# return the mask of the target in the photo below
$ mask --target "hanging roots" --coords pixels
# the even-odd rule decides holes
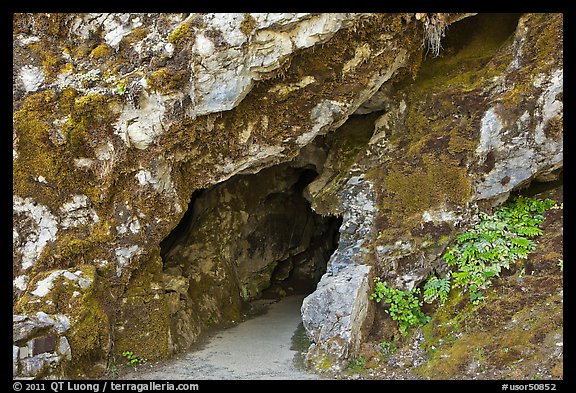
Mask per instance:
[[[437,57],[442,49],[441,40],[445,35],[446,26],[447,26],[442,14],[438,13],[426,14],[419,13],[415,15],[417,20],[422,20],[424,25],[424,29],[423,46],[427,46],[426,54],[432,52],[433,57]]]

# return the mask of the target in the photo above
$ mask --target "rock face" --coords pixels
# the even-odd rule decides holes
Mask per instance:
[[[563,47],[562,14],[490,15],[453,14],[435,15],[433,21],[449,24],[439,57],[427,56],[421,41],[427,25],[413,14],[15,14],[13,57],[13,273],[14,308],[13,375],[33,377],[94,377],[104,373],[109,357],[127,350],[149,359],[166,357],[191,345],[206,325],[237,319],[242,303],[302,281],[319,283],[303,304],[303,322],[313,343],[307,358],[317,368],[341,369],[356,354],[374,314],[368,298],[373,277],[379,275],[400,288],[414,288],[432,271],[444,268],[437,258],[452,237],[481,211],[503,202],[511,192],[534,181],[554,180],[563,167]]]
[[[261,170],[258,174],[237,176],[210,189],[199,193],[192,198],[190,215],[184,218],[170,236],[161,243],[166,277],[174,283],[176,312],[172,319],[171,336],[175,350],[187,349],[195,340],[202,326],[216,324],[223,321],[240,320],[242,305],[263,295],[266,290],[284,293],[299,290],[311,290],[326,269],[326,262],[335,247],[335,237],[338,227],[336,218],[323,217],[313,212],[308,201],[302,195],[302,190],[316,173],[313,169],[294,168],[288,165],[279,165]],[[194,332],[190,327],[198,327]]]

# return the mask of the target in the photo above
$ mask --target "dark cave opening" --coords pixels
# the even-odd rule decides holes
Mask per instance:
[[[468,17],[448,26],[446,31],[446,35],[442,40],[442,48],[450,54],[465,50],[472,44],[483,45],[486,49],[500,46],[515,32],[522,13],[482,13]]]
[[[187,209],[177,226],[171,231],[169,235],[160,242],[160,254],[163,261],[166,255],[166,254],[172,247],[177,240],[181,238],[190,230],[190,226],[193,221],[192,219],[194,210],[194,203],[202,193],[205,189],[198,189],[193,192],[189,201]]]
[[[327,263],[331,256],[337,248],[339,239],[339,229],[342,224],[342,217],[332,216],[326,217],[313,213],[315,231],[308,246],[305,250],[286,259],[279,261],[272,273],[270,286],[262,291],[262,298],[276,298],[288,295],[294,295],[298,294],[307,295],[314,291],[319,280],[326,271]],[[309,208],[309,202],[305,201]]]
[[[418,76],[422,79],[434,78],[440,75],[463,74],[471,70],[477,70],[483,68],[506,42],[513,37],[522,13],[502,13],[484,14],[480,13],[476,15],[465,18],[447,26],[444,35],[441,40],[441,48],[437,57],[427,53]]]
[[[512,195],[520,195],[528,197],[533,197],[538,194],[555,189],[563,185],[563,168],[560,168],[547,176],[543,179],[537,178],[531,181],[527,186],[523,187],[512,193]]]
[[[338,246],[341,217],[323,216],[314,212],[309,201],[303,196],[304,190],[319,175],[313,164],[295,167],[288,163],[264,169],[254,174],[239,174],[210,188],[195,191],[192,195],[186,212],[179,223],[160,244],[165,274],[182,277],[190,282],[187,294],[181,298],[190,310],[199,309],[210,319],[222,322],[235,319],[235,312],[251,302],[260,299],[277,299],[292,295],[306,295],[314,291],[318,282],[326,270],[328,260]]]

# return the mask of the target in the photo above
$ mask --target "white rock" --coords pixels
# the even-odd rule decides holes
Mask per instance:
[[[129,263],[131,258],[138,252],[140,251],[140,247],[137,245],[133,245],[129,247],[124,247],[116,249],[115,252],[117,259],[117,275],[119,276],[125,266]]]
[[[56,270],[58,271],[53,272],[44,279],[37,282],[37,286],[35,290],[31,292],[34,296],[43,297],[49,293],[53,286],[53,281],[65,271],[60,270]]]
[[[22,291],[26,290],[27,287],[29,282],[29,277],[25,275],[21,275],[19,276],[18,276],[13,280],[13,284],[18,290]]]
[[[82,157],[83,158],[78,158],[74,159],[74,166],[79,169],[87,169],[91,168],[94,163],[94,160],[88,158]]]
[[[491,108],[486,111],[481,121],[480,137],[480,141],[476,151],[479,155],[484,154],[495,148],[503,146],[503,143],[499,137],[503,128],[503,125],[495,111],[495,108]]]
[[[68,341],[66,337],[62,336],[61,336],[58,341],[57,350],[58,354],[62,356],[68,360],[72,360],[72,355],[71,348]]]
[[[97,159],[100,160],[106,161],[111,159],[114,153],[114,148],[112,142],[108,142],[99,146],[95,149],[95,154]]]
[[[255,80],[261,80],[262,76],[282,66],[284,62],[294,51],[326,42],[336,32],[359,17],[359,14],[336,13],[314,14],[279,14],[250,14],[254,21],[249,40],[241,28],[245,15],[240,13],[203,14],[203,21],[220,33],[221,40],[226,45],[215,50],[216,46],[211,37],[198,30],[194,37],[195,66],[194,70],[195,77],[192,82],[189,94],[195,105],[188,113],[193,117],[232,109],[243,99],[252,88]]]
[[[55,320],[54,327],[59,334],[60,334],[64,333],[69,330],[70,326],[70,319],[65,315],[61,314],[57,314],[53,316]]]
[[[127,146],[139,149],[145,149],[152,143],[162,134],[163,130],[162,120],[165,112],[165,100],[158,93],[153,93],[149,95],[143,94],[139,107],[135,108],[129,105],[123,109],[115,125],[116,128],[115,133],[123,139]]]
[[[29,198],[24,199],[16,195],[13,198],[13,213],[25,214],[31,218],[35,226],[27,229],[28,234],[22,247],[17,247],[16,252],[22,255],[22,269],[25,270],[33,266],[43,250],[47,243],[54,240],[58,231],[57,219],[51,213],[47,207],[41,205]],[[20,221],[16,219],[14,220],[17,224]],[[15,225],[18,229],[18,224]]]
[[[55,323],[53,319],[47,314],[41,311],[40,311],[36,313],[36,317],[38,321],[47,326],[50,326],[54,324]]]
[[[13,345],[13,376],[15,376],[18,374],[19,364],[19,347]]]
[[[20,322],[25,320],[29,318],[25,315],[15,314],[13,316],[13,322]]]
[[[46,296],[51,290],[54,284],[54,280],[61,276],[63,276],[67,279],[73,282],[82,289],[86,289],[91,283],[91,280],[83,277],[81,277],[81,272],[79,271],[74,273],[64,270],[56,270],[44,279],[38,282],[35,290],[31,292],[34,296],[42,297]]]
[[[23,85],[26,92],[33,92],[37,90],[43,83],[45,78],[42,69],[39,67],[28,65],[21,68],[19,77]]]
[[[65,203],[60,207],[60,211],[64,214],[61,223],[62,227],[67,228],[73,228],[82,225],[86,225],[99,222],[99,218],[96,212],[88,206],[89,201],[87,195],[74,195],[71,201]]]
[[[21,360],[21,374],[25,376],[29,376],[34,377],[40,374],[47,367],[51,364],[60,362],[61,358],[56,355],[48,353],[43,353],[36,356],[27,358]]]
[[[313,124],[312,130],[299,136],[296,141],[300,145],[306,145],[315,137],[320,134],[322,130],[325,126],[333,124],[335,115],[341,113],[343,104],[330,100],[324,100],[319,103],[312,109],[310,117]]]
[[[22,347],[19,347],[19,359],[23,359],[29,357],[31,357],[32,354],[31,345],[29,341],[26,346]]]
[[[34,316],[21,320],[17,321],[13,321],[13,342],[18,342],[27,339],[32,336],[38,331],[52,326],[54,322],[47,314],[41,313],[39,318],[39,315]]]

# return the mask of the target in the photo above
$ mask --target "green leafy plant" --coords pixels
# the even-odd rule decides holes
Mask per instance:
[[[116,87],[116,93],[119,95],[124,95],[126,91],[127,86],[126,85],[126,84],[119,82]]]
[[[147,362],[147,359],[136,356],[132,351],[125,351],[121,353],[127,360],[127,365],[130,366],[136,367],[138,365],[143,364]]]
[[[421,311],[422,302],[417,298],[420,293],[420,288],[415,288],[410,291],[404,291],[388,287],[386,283],[382,281],[377,277],[375,280],[375,288],[369,299],[378,302],[383,301],[389,305],[389,309],[384,311],[389,314],[393,320],[398,322],[399,328],[402,334],[406,336],[408,328],[418,325],[424,325],[431,319]]]
[[[351,361],[348,367],[348,373],[351,374],[358,374],[365,373],[367,372],[366,367],[366,361],[362,356],[358,356],[358,357]]]
[[[397,351],[397,347],[395,343],[392,341],[387,341],[380,343],[378,346],[381,351],[386,355],[390,355],[395,353]]]
[[[450,276],[448,275],[442,278],[439,278],[435,275],[431,275],[428,279],[424,286],[424,292],[423,297],[425,302],[431,303],[439,298],[440,304],[444,304],[446,301],[451,288]]]
[[[560,269],[561,272],[563,272],[563,259],[558,259],[558,265]]]
[[[116,379],[118,375],[118,367],[114,364],[110,364],[107,369],[106,372],[107,375],[112,379]]]
[[[485,298],[482,292],[490,286],[492,278],[500,275],[502,269],[509,269],[511,264],[520,259],[525,259],[537,245],[531,239],[542,234],[542,230],[538,227],[543,221],[543,212],[556,205],[554,201],[550,199],[540,200],[519,196],[497,210],[491,215],[484,213],[480,214],[481,221],[469,230],[457,236],[455,244],[447,248],[443,258],[449,267],[453,269],[451,273],[453,287],[459,287],[468,291],[470,300],[476,305]],[[430,289],[430,298],[434,298],[434,289]],[[433,280],[429,287],[433,288],[435,284]]]

